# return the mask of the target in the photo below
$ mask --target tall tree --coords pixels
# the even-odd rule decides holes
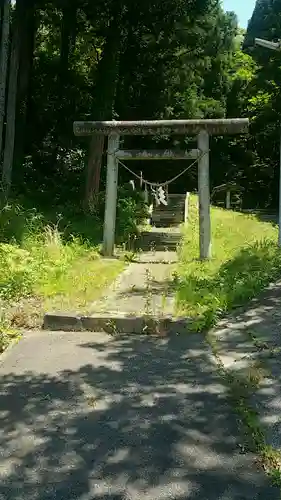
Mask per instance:
[[[20,1],[16,7],[15,17],[13,25],[12,36],[11,58],[10,65],[8,90],[7,111],[7,119],[5,139],[5,145],[2,175],[2,186],[4,199],[8,198],[11,186],[14,153],[15,131],[16,108],[17,96],[17,87],[19,63],[20,39]]]
[[[23,162],[24,148],[27,132],[27,110],[30,97],[32,71],[34,56],[34,48],[36,29],[35,0],[18,0],[18,5],[17,7],[20,11],[20,18],[21,20],[19,26],[20,33],[19,35],[21,40],[19,58],[19,71],[18,78],[17,101],[16,130],[15,143],[15,164],[20,167]]]
[[[10,18],[11,4],[10,0],[4,0],[3,12],[2,29],[1,45],[0,66],[0,159],[2,155],[3,141],[3,133],[5,113],[6,93],[7,77],[7,73],[9,53],[9,45],[10,23]]]
[[[121,35],[118,21],[118,17],[114,17],[109,25],[101,58],[98,65],[94,90],[93,107],[93,115],[96,120],[109,120],[113,117],[116,92],[118,80],[121,39]],[[89,156],[87,167],[87,174],[85,198],[85,203],[86,207],[90,207],[94,202],[94,196],[99,192],[101,161],[104,145],[104,135],[96,135],[91,138]]]

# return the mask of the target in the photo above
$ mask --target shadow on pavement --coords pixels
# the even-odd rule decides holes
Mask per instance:
[[[275,489],[270,487],[262,471],[257,470],[252,454],[239,454],[240,437],[237,431],[237,423],[228,405],[226,390],[217,374],[207,346],[200,336],[181,336],[169,339],[137,337],[112,338],[105,335],[88,333],[38,333],[27,336],[7,354],[0,366],[1,386],[0,406],[1,410],[1,476],[0,499],[27,500],[128,500],[192,499],[197,500],[235,500],[279,498]]]
[[[222,321],[213,333],[219,341],[220,356],[225,368],[233,370],[238,374],[246,375],[254,367],[266,369],[261,374],[258,387],[253,394],[252,403],[258,412],[267,443],[277,449],[281,450],[281,324],[281,284],[277,283],[271,286],[256,299],[252,300],[248,306],[234,312]]]

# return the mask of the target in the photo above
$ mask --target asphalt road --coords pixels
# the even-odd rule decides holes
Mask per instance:
[[[0,500],[151,500],[273,500],[281,497],[279,492],[270,486],[264,474],[258,467],[252,454],[242,454],[236,420],[228,404],[226,390],[217,374],[207,346],[199,335],[178,337],[169,340],[135,337],[112,339],[103,334],[89,333],[60,333],[34,332],[26,336],[3,356],[0,366],[1,389],[0,396]]]

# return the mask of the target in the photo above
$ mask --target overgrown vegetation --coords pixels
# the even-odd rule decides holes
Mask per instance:
[[[210,262],[199,262],[198,257],[198,216],[197,199],[194,195],[191,199],[189,221],[188,227],[184,230],[183,245],[180,251],[180,260],[177,279],[177,303],[178,311],[194,319],[192,328],[199,331],[210,328],[222,314],[235,307],[243,305],[272,281],[276,280],[281,275],[281,252],[277,245],[277,228],[269,223],[259,221],[256,217],[212,207],[212,223],[213,257]]]
[[[105,286],[109,284],[124,267],[124,263],[120,261],[105,261],[100,257],[97,247],[93,247],[74,238],[69,241],[64,242],[62,236],[56,227],[46,226],[41,233],[29,233],[21,246],[14,244],[0,244],[0,296],[1,316],[0,339],[0,350],[5,348],[15,329],[15,336],[20,327],[27,327],[41,326],[44,311],[85,311],[88,305],[99,296]]]
[[[13,328],[40,326],[44,311],[57,310],[86,312],[89,305],[101,294],[104,289],[121,271],[125,265],[124,260],[103,260],[100,255],[101,216],[104,206],[101,195],[100,204],[95,207],[95,212],[87,216],[81,211],[62,208],[62,213],[50,212],[48,214],[13,203],[4,206],[0,213],[0,295],[1,312],[0,325],[0,350],[4,349],[13,335]],[[127,188],[121,188],[119,194],[117,224],[117,241],[126,245],[137,236],[138,225],[146,214],[144,202],[137,193],[129,192]]]

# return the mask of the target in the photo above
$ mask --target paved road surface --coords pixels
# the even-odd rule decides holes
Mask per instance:
[[[0,399],[1,418],[0,427],[1,470],[0,477],[0,500],[7,500],[200,500],[272,500],[279,498],[278,492],[270,487],[264,474],[258,470],[252,455],[240,454],[236,423],[227,402],[225,390],[216,374],[208,349],[199,336],[177,337],[171,340],[142,338],[111,339],[103,334],[81,333],[53,333],[36,332],[29,334],[17,345],[5,354],[0,365],[1,388]]]

